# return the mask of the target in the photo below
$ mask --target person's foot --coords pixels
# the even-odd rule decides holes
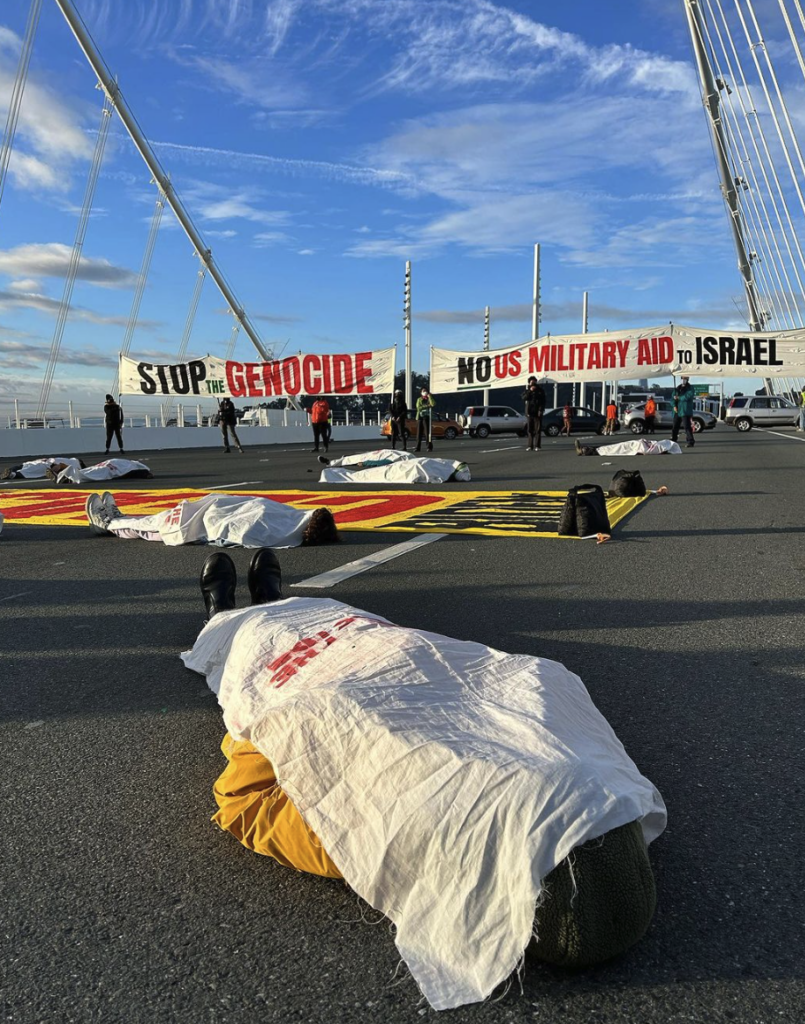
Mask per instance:
[[[577,456],[582,454],[582,447],[581,443],[579,439],[575,439],[574,445]]]
[[[114,499],[113,495],[110,492],[106,491],[101,494],[101,501],[107,510],[109,511],[113,518],[121,518],[122,514]]]
[[[227,448],[224,448],[223,452],[229,454],[227,453],[231,453],[231,449],[229,447],[225,447]]]
[[[242,447],[238,447],[238,449],[239,453],[244,454],[244,450]]]
[[[122,448],[119,449],[120,454],[125,454],[125,450]]]
[[[311,451],[311,453],[319,452],[319,447],[315,447],[309,451]]]
[[[105,452],[106,455],[109,455],[110,453],[109,449],[106,449]]]
[[[236,605],[235,598],[235,590],[237,582],[237,575],[234,563],[228,555],[222,552],[215,552],[207,557],[203,565],[200,576],[200,584],[208,621],[215,615],[220,612],[234,609]]]
[[[421,450],[421,448],[419,447],[415,447],[415,449],[412,449],[416,452],[420,452]]]
[[[8,480],[17,478],[17,474],[13,469],[7,468],[0,473],[0,480]]]
[[[112,535],[108,527],[114,517],[111,514],[102,501],[100,495],[93,493],[87,499],[85,505],[85,510],[91,531],[94,535]]]
[[[526,450],[530,451],[534,450],[533,447],[533,446],[528,445],[530,446],[527,446]]]
[[[275,552],[270,548],[264,548],[257,551],[252,558],[248,571],[248,583],[252,605],[263,604],[282,599],[281,578],[281,567]]]
[[[694,447],[694,443],[692,442],[685,444],[686,449],[687,448],[692,448]]]
[[[320,455],[319,457],[318,455],[318,460],[321,464],[326,465],[330,465],[331,460],[330,460],[325,456]]]
[[[327,445],[325,445],[324,450],[326,454],[328,451],[329,450]]]

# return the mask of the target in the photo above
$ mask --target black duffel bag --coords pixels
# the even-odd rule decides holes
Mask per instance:
[[[612,533],[608,517],[605,494],[599,485],[591,484],[583,484],[572,488],[568,493],[560,518],[558,532],[559,536],[573,536],[584,537],[600,533]]]
[[[609,494],[616,497],[643,497],[648,493],[639,469],[632,471],[621,469],[614,474],[610,487]]]

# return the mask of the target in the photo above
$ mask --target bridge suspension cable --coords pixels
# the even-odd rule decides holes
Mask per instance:
[[[70,310],[72,295],[80,264],[84,241],[89,221],[96,187],[107,139],[112,110],[112,105],[108,95],[105,95],[100,124],[89,174],[87,179],[82,207],[79,217],[75,238],[65,279],[63,293],[58,312],[47,365],[44,376],[37,409],[37,418],[44,418],[66,323]]]
[[[124,337],[120,352],[125,356],[129,353],[147,280],[165,205],[165,196],[158,187],[158,192],[145,249],[143,256]],[[119,383],[119,367],[116,372],[112,388],[112,394],[118,393]]]
[[[20,109],[28,74],[34,39],[41,11],[42,0],[32,0],[30,8],[18,64],[14,85],[12,90],[2,144],[0,148],[0,204],[2,199],[19,116]]]
[[[176,192],[169,178],[136,120],[121,91],[92,39],[88,30],[71,0],[54,0],[63,15],[94,72],[154,179],[163,192],[166,200],[234,315],[264,361],[272,358],[251,321],[222,272],[213,259],[211,250],[206,244]]]
[[[754,0],[733,0],[730,14],[724,9],[728,0],[683,0],[702,89],[703,103],[709,118],[713,148],[746,294],[750,330],[802,327],[805,322],[805,256],[800,238],[805,227],[805,159],[770,50],[765,40]],[[805,76],[805,59],[786,0],[777,1],[801,73]],[[776,378],[765,381],[769,394],[774,390],[791,395],[802,387],[802,380]],[[801,29],[805,32],[805,11],[800,0],[793,0]],[[757,104],[752,95],[754,86],[759,86],[762,96]],[[740,52],[752,59],[745,62]],[[772,17],[770,9],[763,16]]]
[[[183,362],[186,356],[207,272],[207,267],[203,262],[197,273],[196,283],[193,291],[177,356],[177,362]],[[163,421],[167,421],[173,402],[173,398],[169,398],[163,403],[162,410]]]

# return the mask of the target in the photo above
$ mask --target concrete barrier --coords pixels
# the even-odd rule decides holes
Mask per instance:
[[[105,432],[103,427],[36,429],[0,429],[0,458],[21,457],[69,456],[103,452],[105,443]],[[216,427],[135,427],[123,429],[123,439],[127,454],[135,455],[151,451],[194,448],[213,448],[222,446],[221,430]],[[312,432],[309,426],[294,426],[248,427],[240,426],[237,431],[244,447],[278,444],[312,443]],[[376,424],[371,426],[338,426],[334,428],[334,442],[367,440],[370,449],[381,445],[380,429]]]

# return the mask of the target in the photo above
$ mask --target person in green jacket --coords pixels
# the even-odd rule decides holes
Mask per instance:
[[[430,445],[429,433],[428,428],[431,422],[432,410],[435,406],[435,401],[426,388],[422,388],[421,395],[417,400],[416,405],[417,433],[417,442],[415,451],[420,452],[423,438],[428,437],[428,441]]]
[[[686,447],[690,448],[694,447],[694,437],[692,419],[695,393],[688,376],[682,376],[680,384],[673,391],[673,410],[674,414],[672,432],[672,440],[676,443],[680,431],[680,427],[684,427],[686,438]]]

